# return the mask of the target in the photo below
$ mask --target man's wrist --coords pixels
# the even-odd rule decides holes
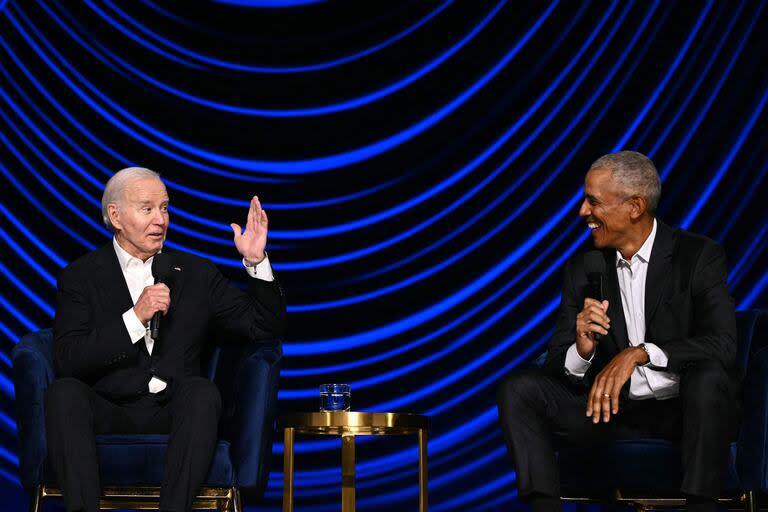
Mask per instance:
[[[565,373],[570,377],[577,379],[583,378],[591,365],[591,360],[585,359],[579,355],[577,348],[576,343],[573,343],[566,352],[564,367]]]
[[[593,358],[596,348],[593,347],[592,350],[588,351],[583,351],[577,346],[577,352],[580,357],[585,360],[589,361]]]
[[[132,308],[123,313],[122,317],[123,321],[132,343],[135,343],[141,339],[143,339],[146,333],[146,324],[141,321],[136,314],[135,308]]]
[[[577,341],[575,344],[577,352],[580,357],[585,360],[591,360],[595,353],[597,347],[597,343],[593,343],[591,347],[584,347],[585,343],[584,344]]]
[[[264,258],[258,263],[250,267],[244,257],[242,261],[246,271],[250,277],[270,282],[275,280],[271,267],[268,254],[265,254]]]
[[[650,363],[651,359],[649,350],[645,343],[641,343],[633,348],[637,348],[638,355],[638,359],[636,362],[636,366],[643,366]]]
[[[264,261],[265,257],[264,255],[261,259],[253,260],[248,260],[250,259],[244,257],[243,259],[245,267],[249,267],[254,268],[255,267],[263,261]]]
[[[135,306],[130,310],[132,310],[135,317],[139,322],[145,325],[148,323],[151,318],[146,320],[144,320],[140,317],[138,312]]]

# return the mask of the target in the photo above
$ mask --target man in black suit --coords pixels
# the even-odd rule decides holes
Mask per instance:
[[[169,433],[169,442],[161,491],[160,510],[180,512],[190,510],[193,497],[206,478],[216,444],[221,399],[215,384],[202,377],[200,354],[207,337],[215,333],[245,343],[282,337],[286,306],[283,293],[273,274],[265,250],[268,220],[256,196],[251,201],[245,230],[233,223],[234,243],[250,276],[247,293],[231,286],[211,262],[190,254],[164,252],[162,258],[171,258],[170,273],[165,283],[153,284],[152,261],[162,249],[169,223],[167,190],[157,174],[144,168],[127,168],[114,175],[106,185],[102,201],[103,222],[114,231],[114,238],[106,245],[78,259],[63,270],[59,278],[54,333],[54,362],[58,377],[46,394],[46,425],[50,459],[63,493],[67,511],[97,512],[100,493],[95,435],[106,433]],[[157,311],[163,314],[159,337],[153,339],[147,326]]]
[[[567,265],[555,332],[550,342],[544,369],[515,371],[501,384],[498,394],[499,415],[505,439],[515,465],[520,496],[529,501],[534,511],[559,511],[560,490],[556,459],[556,442],[587,443],[613,438],[658,437],[681,440],[683,473],[682,491],[687,495],[689,509],[714,510],[721,487],[729,443],[735,429],[737,386],[735,377],[736,329],[734,303],[728,291],[726,261],[723,249],[710,239],[667,226],[654,217],[662,186],[652,161],[640,153],[624,151],[600,157],[591,167],[585,178],[585,197],[579,213],[590,228],[596,251],[573,257]],[[595,257],[603,276],[606,301],[586,297],[587,273],[593,271]]]

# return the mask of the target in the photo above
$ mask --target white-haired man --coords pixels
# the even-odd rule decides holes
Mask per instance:
[[[96,512],[99,508],[100,487],[95,435],[106,433],[169,433],[169,440],[161,490],[160,510],[179,512],[190,510],[193,497],[203,483],[215,449],[221,401],[216,385],[201,376],[200,354],[207,335],[214,330],[245,342],[282,337],[285,317],[284,293],[275,279],[265,251],[269,221],[256,196],[251,201],[244,232],[238,224],[232,224],[234,242],[250,277],[247,293],[230,285],[211,262],[188,253],[164,251],[164,257],[173,260],[166,283],[155,284],[152,272],[153,259],[162,251],[169,223],[167,191],[158,174],[148,169],[132,167],[119,171],[107,183],[102,200],[103,221],[115,233],[111,242],[69,264],[59,276],[54,334],[54,361],[58,379],[50,386],[46,396],[46,424],[49,454],[68,511]],[[150,320],[158,312],[162,314],[162,330],[155,340],[148,329]]]
[[[561,302],[544,369],[513,372],[500,386],[498,396],[499,415],[506,442],[516,468],[520,495],[530,502],[535,512],[559,510],[560,489],[556,458],[556,439],[565,437],[568,443],[592,443],[614,438],[657,437],[681,440],[683,475],[681,490],[688,496],[688,510],[714,511],[722,483],[728,447],[736,425],[738,374],[735,370],[736,326],[733,300],[729,294],[724,250],[710,239],[670,227],[654,218],[662,187],[652,160],[637,152],[623,151],[603,156],[593,163],[585,178],[584,198],[579,213],[588,225],[597,251],[574,256],[566,267]],[[587,292],[590,273],[603,274],[605,300],[596,300]]]

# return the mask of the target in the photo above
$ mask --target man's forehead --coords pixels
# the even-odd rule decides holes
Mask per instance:
[[[168,200],[168,194],[165,186],[159,178],[141,178],[143,179],[134,180],[126,184],[124,191],[124,195],[127,199],[135,201],[164,200]]]
[[[594,169],[589,169],[585,178],[585,189],[591,193],[608,192],[612,191],[615,187],[612,178],[612,173],[609,169],[601,168]]]
[[[609,179],[612,173],[611,169],[603,167],[599,167],[597,168],[593,168],[588,171],[586,175],[586,179],[600,180]]]

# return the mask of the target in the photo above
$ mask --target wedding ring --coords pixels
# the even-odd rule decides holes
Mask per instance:
[[[604,393],[603,396],[604,398],[609,399],[611,398],[611,395],[608,393]]]

